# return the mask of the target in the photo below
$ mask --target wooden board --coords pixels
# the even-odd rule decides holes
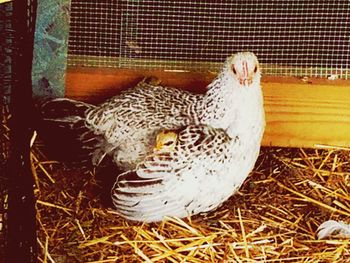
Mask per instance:
[[[262,80],[267,125],[263,140],[263,145],[268,146],[297,147],[318,147],[322,145],[342,147],[350,147],[350,81],[338,80],[310,79],[306,80],[290,77],[271,77],[265,76]],[[118,93],[122,90],[133,86],[145,76],[154,76],[160,79],[164,85],[168,85],[196,92],[204,92],[206,85],[216,76],[212,73],[168,72],[162,71],[138,71],[123,69],[70,68],[69,67],[66,77],[66,97],[91,102],[99,102]]]

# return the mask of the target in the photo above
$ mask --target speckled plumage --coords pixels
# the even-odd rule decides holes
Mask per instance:
[[[245,157],[236,154],[240,151],[240,142],[238,138],[232,139],[221,129],[215,129],[205,125],[191,125],[179,131],[178,141],[174,149],[170,151],[151,154],[133,170],[121,174],[113,188],[112,197],[115,207],[124,217],[134,220],[151,222],[160,220],[166,215],[182,217],[213,209],[228,198],[241,184],[240,176],[232,176],[232,172],[237,172],[243,168],[239,165],[245,163],[240,160]],[[229,169],[231,162],[237,162],[236,171]]]
[[[112,153],[119,167],[123,170],[127,170],[135,168],[136,164],[143,160],[147,154],[151,152],[154,146],[156,135],[163,129],[170,129],[182,127],[194,123],[199,123],[198,118],[198,113],[202,112],[201,95],[195,95],[187,92],[172,88],[152,85],[142,81],[134,88],[128,90],[93,109],[88,111],[86,115],[86,124],[97,134],[103,134],[106,139],[105,145],[103,151],[108,151]],[[95,163],[99,162],[100,154],[95,154]]]
[[[112,197],[116,210],[123,216],[132,220],[152,222],[160,220],[165,216],[174,216],[183,217],[211,210],[218,206],[238,189],[253,167],[258,155],[265,123],[262,94],[260,86],[260,73],[259,64],[254,54],[245,51],[228,58],[217,78],[209,85],[206,94],[196,95],[184,91],[143,82],[98,106],[88,106],[79,120],[84,119],[84,129],[94,133],[96,139],[92,160],[97,166],[107,153],[124,172],[118,176],[112,190]],[[158,151],[154,151],[157,135],[164,130],[171,130],[178,133],[175,146]],[[84,132],[80,137],[81,141],[90,141],[89,132]],[[60,120],[73,117],[67,116]]]

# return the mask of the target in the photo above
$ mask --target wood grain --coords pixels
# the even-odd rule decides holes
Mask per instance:
[[[309,79],[305,82],[299,78],[287,77],[268,77],[263,77],[262,83],[264,95],[266,118],[267,125],[263,140],[263,145],[268,146],[297,147],[316,147],[320,145],[325,145],[343,147],[350,147],[350,81],[340,80]],[[169,72],[152,70],[147,71],[120,69],[68,68],[66,76],[66,97],[96,103],[116,94],[122,90],[131,87],[146,76],[154,76],[160,79],[164,85],[168,85],[196,92],[204,92],[206,86],[214,77],[214,73]]]

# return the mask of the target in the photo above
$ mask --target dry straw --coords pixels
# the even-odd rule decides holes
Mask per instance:
[[[31,150],[32,169],[36,184],[38,234],[39,262],[61,263],[70,262],[88,262],[92,263],[113,262],[350,262],[350,240],[334,239],[316,240],[316,230],[321,223],[331,219],[350,223],[350,149],[322,146],[317,149],[263,148],[254,170],[237,193],[216,210],[210,213],[183,219],[175,218],[166,218],[163,222],[150,224],[130,222],[118,216],[115,211],[103,205],[100,185],[95,174],[80,168],[70,167],[47,158],[44,145],[36,140]],[[2,141],[7,140],[2,134]]]
[[[218,209],[210,213],[183,219],[175,218],[166,218],[162,223],[144,224],[127,221],[118,216],[113,210],[101,204],[101,189],[93,173],[70,167],[47,159],[42,145],[36,143],[32,150],[33,168],[37,184],[37,216],[39,231],[40,262],[188,262],[350,262],[349,240],[340,240],[332,239],[316,240],[316,229],[323,222],[330,219],[350,222],[350,149],[341,149],[324,146],[320,149],[291,149],[263,148],[259,159],[254,170],[239,191]]]

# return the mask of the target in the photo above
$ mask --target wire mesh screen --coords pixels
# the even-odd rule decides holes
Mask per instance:
[[[325,77],[333,73],[344,79],[349,79],[350,49],[350,1],[346,0],[333,1],[329,0],[293,0],[289,1],[279,0],[261,1],[257,0],[239,1],[201,1],[121,0],[83,1],[71,0],[71,20],[69,42],[69,56],[68,65],[75,66],[128,67],[156,68],[181,70],[206,69],[214,69],[229,55],[237,51],[246,50],[254,51],[262,62],[265,75],[288,75]]]

